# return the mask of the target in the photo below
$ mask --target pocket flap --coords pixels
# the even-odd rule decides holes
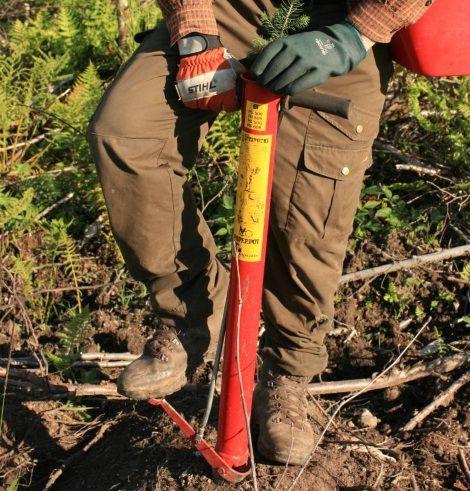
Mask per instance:
[[[376,113],[373,113],[353,105],[349,119],[343,117],[319,111],[317,114],[323,119],[354,141],[371,141],[377,137],[379,130],[379,119]]]
[[[307,169],[320,175],[330,178],[343,181],[349,179],[361,178],[365,171],[372,164],[372,153],[370,147],[357,149],[351,148],[347,149],[310,144],[304,145],[304,164]]]

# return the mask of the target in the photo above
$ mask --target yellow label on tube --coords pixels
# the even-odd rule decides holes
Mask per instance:
[[[242,131],[239,162],[234,233],[234,240],[238,251],[239,259],[250,262],[261,261],[265,217],[266,213],[270,158],[271,154],[272,135],[253,135]]]

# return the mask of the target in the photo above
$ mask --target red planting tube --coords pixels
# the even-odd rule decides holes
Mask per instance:
[[[256,83],[245,74],[243,78],[242,126],[236,202],[236,210],[230,281],[221,393],[216,450],[227,463],[235,468],[244,466],[249,460],[248,432],[242,398],[244,394],[245,410],[249,417],[251,412],[264,272],[274,160],[280,101],[279,97]]]

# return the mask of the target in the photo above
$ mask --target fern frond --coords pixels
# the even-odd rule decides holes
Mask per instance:
[[[35,214],[36,210],[33,206],[32,202],[34,197],[34,191],[32,188],[28,188],[21,197],[17,198],[6,193],[0,192],[0,229],[7,229],[12,230],[20,222],[23,227],[29,223],[31,219]]]
[[[45,354],[54,365],[57,370],[62,372],[69,369],[73,363],[78,358],[80,350],[84,342],[90,327],[90,314],[89,310],[86,306],[82,311],[73,316],[65,325],[62,331],[58,332],[57,335],[59,338],[59,352],[55,354],[51,353]]]
[[[82,311],[76,314],[71,320],[67,322],[62,332],[58,333],[63,354],[69,356],[73,353],[77,353],[84,341],[89,327],[90,312],[87,306]]]
[[[54,263],[60,262],[65,273],[73,282],[76,289],[76,297],[78,310],[81,311],[81,292],[78,288],[80,275],[81,259],[77,246],[74,240],[68,233],[68,226],[63,219],[53,219],[45,230],[45,239],[48,246],[48,253]]]

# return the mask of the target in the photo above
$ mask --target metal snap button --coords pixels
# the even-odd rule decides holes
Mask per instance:
[[[359,134],[361,134],[363,132],[364,128],[362,125],[358,125],[356,128],[356,132]]]
[[[346,166],[341,169],[341,174],[345,176],[349,175],[350,171],[349,167]]]

